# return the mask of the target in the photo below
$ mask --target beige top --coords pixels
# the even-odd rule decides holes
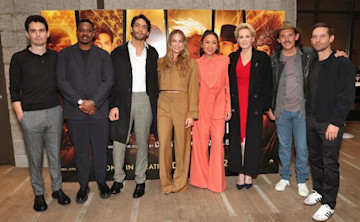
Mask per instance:
[[[159,85],[159,91],[167,91],[176,90],[188,93],[188,98],[189,110],[187,116],[188,118],[192,118],[197,119],[198,117],[198,109],[199,87],[198,67],[195,60],[191,58],[190,62],[190,66],[191,72],[187,73],[183,76],[179,71],[179,69],[174,65],[171,70],[167,73],[165,73],[159,70],[158,71],[159,79],[158,77]],[[160,67],[160,64],[164,61],[164,57],[158,60],[158,67]]]

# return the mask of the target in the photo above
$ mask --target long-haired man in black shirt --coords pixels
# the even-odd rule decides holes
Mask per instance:
[[[62,185],[62,179],[60,161],[60,145],[62,134],[62,112],[55,82],[55,72],[56,68],[57,52],[51,50],[46,48],[46,43],[49,36],[48,25],[44,18],[38,15],[32,15],[25,20],[26,36],[30,42],[30,46],[23,50],[14,54],[11,60],[10,67],[10,91],[12,104],[22,129],[29,163],[30,176],[35,198],[33,207],[35,211],[44,211],[48,208],[44,198],[44,182],[41,173],[42,165],[43,147],[45,142],[52,183],[52,197],[58,200],[58,204],[65,205],[70,204],[71,200],[61,189]]]

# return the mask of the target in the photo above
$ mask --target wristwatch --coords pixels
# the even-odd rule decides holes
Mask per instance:
[[[77,103],[79,106],[82,105],[83,101],[84,100],[80,99],[77,101]]]

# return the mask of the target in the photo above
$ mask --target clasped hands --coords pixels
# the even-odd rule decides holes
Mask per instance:
[[[95,114],[97,110],[96,110],[94,101],[90,100],[83,100],[83,102],[80,106],[79,104],[79,109],[83,112],[90,115],[94,115]]]

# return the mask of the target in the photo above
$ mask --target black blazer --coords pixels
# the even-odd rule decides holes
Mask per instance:
[[[252,175],[257,174],[261,155],[261,148],[263,125],[263,113],[269,109],[271,104],[272,76],[271,65],[269,57],[265,52],[259,51],[253,48],[251,62],[249,87],[247,119],[246,128],[246,135],[244,164],[242,164],[242,157],[240,143],[240,113],[238,87],[236,73],[236,68],[240,54],[241,49],[229,55],[230,59],[229,70],[229,77],[231,98],[232,110],[232,117],[230,120],[230,135],[229,160],[228,170],[238,173],[244,173]]]
[[[108,99],[113,83],[113,69],[110,56],[107,52],[94,45],[91,46],[90,52],[86,65],[81,54],[81,50],[77,44],[76,44],[64,49],[59,53],[56,70],[57,84],[60,91],[64,98],[64,117],[68,119],[81,120],[85,118],[86,114],[79,110],[77,102],[80,99],[89,99],[94,101],[98,112],[91,116],[95,119],[101,119],[108,118]]]
[[[344,126],[348,114],[354,102],[356,88],[354,83],[355,81],[355,70],[350,60],[344,57],[334,57],[335,51],[330,55],[327,59],[323,60],[318,75],[317,83],[311,82],[311,77],[307,78],[307,96],[306,101],[307,115],[315,115],[317,122],[328,122],[336,126],[340,127]],[[318,84],[315,86],[316,92],[311,92],[311,84]],[[314,101],[314,107],[310,108]],[[316,63],[314,60],[312,67]]]
[[[132,70],[128,48],[129,41],[127,43],[113,50],[111,54],[114,71],[114,76],[115,82],[110,97],[110,109],[118,106],[119,112],[119,120],[111,122],[110,129],[110,138],[125,144],[126,142],[130,120],[130,116],[132,92]],[[158,54],[155,48],[149,45],[148,44],[146,63],[146,91],[150,99],[153,120],[150,130],[157,138],[157,102],[159,90],[158,87],[158,81],[157,64]]]

